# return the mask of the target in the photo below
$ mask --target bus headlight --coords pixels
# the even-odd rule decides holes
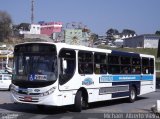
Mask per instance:
[[[52,88],[45,92],[40,94],[40,96],[46,96],[51,94],[55,91],[56,87],[52,87]]]

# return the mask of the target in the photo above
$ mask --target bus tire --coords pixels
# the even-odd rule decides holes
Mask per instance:
[[[137,95],[136,89],[133,87],[130,88],[129,97],[129,102],[133,103],[136,99]]]
[[[82,92],[80,91],[78,91],[75,97],[75,102],[74,107],[75,105],[75,111],[77,112],[81,112],[82,108],[82,101],[83,103],[82,99],[83,101]]]
[[[11,86],[10,84],[8,91],[12,90],[11,89]]]

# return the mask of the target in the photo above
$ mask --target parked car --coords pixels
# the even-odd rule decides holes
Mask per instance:
[[[11,82],[11,76],[13,75],[9,74],[0,74],[0,90],[10,90]]]

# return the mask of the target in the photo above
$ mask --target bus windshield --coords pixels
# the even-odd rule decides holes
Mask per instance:
[[[38,46],[38,50],[30,50],[35,48],[29,48],[32,47],[36,47],[32,45],[32,46],[29,45],[24,47],[25,49],[21,48],[24,46],[19,46],[16,50],[14,55],[15,65],[15,77],[13,77],[13,80],[25,80],[34,82],[41,81],[55,81],[57,78],[57,59],[56,50],[55,48],[50,51],[49,48],[54,46],[45,46],[41,44],[42,45],[36,45],[37,48]]]

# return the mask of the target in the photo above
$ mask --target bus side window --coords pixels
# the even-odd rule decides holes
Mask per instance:
[[[149,74],[149,58],[142,58],[142,73],[145,74]]]
[[[154,74],[154,59],[152,58],[150,59],[149,72],[150,74]]]
[[[141,61],[139,57],[133,57],[132,60],[132,68],[131,73],[134,74],[140,74],[141,72]]]
[[[119,59],[120,57],[115,55],[109,54],[108,57],[108,73],[111,74],[120,74],[120,64]]]
[[[121,67],[121,74],[130,74],[131,72],[131,58],[126,56],[122,56],[120,57]]]
[[[79,51],[78,54],[78,68],[79,74],[93,74],[93,56],[92,52],[83,51]]]
[[[59,81],[60,85],[62,85],[69,81],[73,76],[75,71],[76,65],[76,54],[74,50],[68,49],[62,49],[60,52],[59,56],[60,66],[60,72],[59,79],[60,77]]]
[[[130,68],[130,66],[121,66],[121,74],[130,74],[131,73]]]
[[[107,72],[107,58],[106,54],[102,53],[95,53],[94,56],[94,73],[97,74],[106,74]]]

